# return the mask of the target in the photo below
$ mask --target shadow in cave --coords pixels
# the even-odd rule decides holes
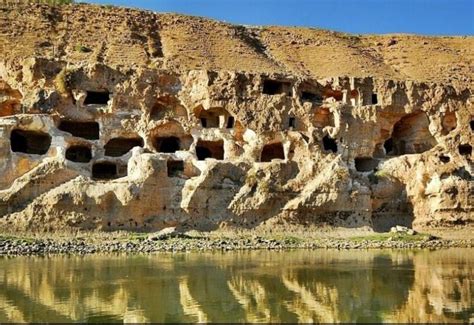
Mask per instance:
[[[397,225],[404,226],[411,228],[414,220],[413,206],[407,196],[405,185],[399,182],[394,182],[384,178],[377,178],[371,182],[377,182],[376,184],[372,184],[373,188],[373,198],[374,202],[377,202],[377,206],[373,207],[372,216],[372,226],[374,231],[379,232],[386,232],[390,231],[390,228]],[[378,186],[392,189],[389,193],[384,192],[384,196],[377,196],[377,190]],[[390,182],[389,186],[387,186],[386,182]]]

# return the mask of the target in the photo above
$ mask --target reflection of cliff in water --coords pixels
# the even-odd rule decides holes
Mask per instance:
[[[443,249],[442,251],[434,251],[429,254],[417,254],[413,256],[413,263],[419,266],[414,269],[414,279],[415,285],[411,288],[407,299],[402,308],[398,309],[387,319],[398,323],[430,322],[439,323],[448,321],[453,322],[474,321],[474,258],[472,250],[449,250],[449,253]]]
[[[50,258],[32,257],[0,258],[0,322],[92,321],[123,320],[130,322],[204,322],[208,321],[221,322],[239,321],[258,322],[310,322],[365,321],[426,322],[469,321],[469,315],[473,313],[472,290],[474,260],[472,249],[453,249],[432,252],[426,251],[314,251],[183,254],[172,254],[121,256],[54,257]]]

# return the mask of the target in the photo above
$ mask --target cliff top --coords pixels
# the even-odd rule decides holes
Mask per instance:
[[[16,60],[27,57],[38,57],[55,58],[73,63],[82,62],[100,62],[114,67],[125,66],[144,66],[178,70],[205,69],[218,69],[265,73],[283,73],[318,78],[347,75],[356,77],[369,76],[389,79],[449,83],[472,88],[474,65],[474,37],[465,36],[451,37],[438,37],[400,34],[384,35],[354,35],[318,29],[270,26],[258,27],[234,25],[204,18],[174,14],[164,14],[117,7],[111,7],[83,4],[52,6],[38,4],[18,5],[0,4],[0,51],[3,60]]]

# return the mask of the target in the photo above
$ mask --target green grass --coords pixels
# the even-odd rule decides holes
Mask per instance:
[[[146,240],[149,234],[147,233],[130,233],[128,236],[128,238],[124,238],[124,240],[137,241],[141,241]]]
[[[380,170],[376,172],[375,173],[374,175],[379,178],[390,178],[391,176],[389,172],[385,170]]]
[[[282,235],[280,236],[270,236],[270,240],[274,239],[279,241],[283,241],[287,244],[291,245],[295,245],[303,243],[308,240],[303,238],[295,236]]]
[[[369,241],[387,241],[390,237],[392,241],[413,242],[423,241],[428,239],[431,237],[427,234],[419,233],[414,235],[410,235],[402,233],[379,233],[381,234],[376,234],[364,236],[359,236],[348,238],[348,239],[356,242]]]
[[[84,53],[88,53],[92,50],[87,47],[80,44],[79,44],[75,46],[75,50],[78,52]]]
[[[31,243],[35,242],[35,239],[29,237],[25,237],[12,235],[0,235],[0,241],[19,241],[27,243]]]

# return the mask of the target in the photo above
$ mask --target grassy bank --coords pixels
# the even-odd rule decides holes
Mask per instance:
[[[119,231],[115,232],[93,232],[17,233],[13,234],[7,233],[0,234],[0,255],[31,255],[54,254],[87,254],[105,252],[147,253],[164,251],[170,252],[220,250],[233,250],[268,249],[276,250],[289,249],[366,249],[389,248],[399,249],[410,248],[474,247],[474,240],[465,236],[458,236],[458,238],[444,238],[424,232],[411,235],[404,233],[375,233],[366,229],[357,231],[342,229],[334,229],[330,231],[325,229],[318,231],[266,231],[244,230],[235,231],[223,230],[208,232],[190,231],[186,232],[156,233],[143,233]]]

